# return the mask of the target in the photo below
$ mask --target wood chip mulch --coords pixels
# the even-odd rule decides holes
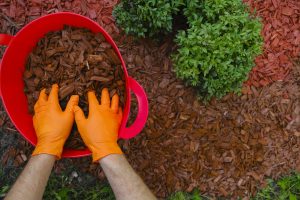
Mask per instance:
[[[125,59],[129,73],[133,77],[145,88],[149,99],[149,118],[146,126],[141,134],[132,140],[120,142],[126,155],[133,166],[159,198],[163,198],[178,190],[190,191],[197,187],[205,195],[213,197],[226,197],[235,199],[239,196],[247,199],[266,183],[265,178],[269,177],[275,178],[288,173],[292,170],[300,170],[300,157],[298,153],[300,149],[299,116],[300,112],[299,97],[299,69],[292,67],[291,62],[299,51],[299,47],[295,43],[298,37],[297,26],[299,22],[299,2],[295,0],[282,1],[276,0],[253,1],[246,0],[252,7],[257,9],[257,13],[263,17],[264,27],[263,34],[265,41],[264,55],[257,58],[257,65],[252,72],[250,79],[241,97],[231,94],[218,101],[214,100],[206,104],[198,100],[193,89],[185,86],[183,82],[179,81],[172,70],[171,62],[168,57],[174,45],[169,41],[159,45],[146,41],[135,42],[131,39],[124,37],[117,38],[121,52]],[[29,2],[21,1],[6,1],[0,4],[1,11],[0,32],[14,33],[31,20],[45,14],[58,11],[68,10],[88,16],[95,20],[102,25],[111,33],[118,33],[111,17],[111,10],[117,1],[102,1],[98,3],[92,0],[87,2],[78,0],[63,2],[56,0],[44,2],[37,0]],[[100,179],[104,179],[104,173],[98,165],[90,164],[90,157],[79,159],[67,159],[57,162],[54,170],[58,172],[73,164],[85,171],[93,174]],[[137,104],[132,102],[133,113]],[[21,144],[20,148],[28,151]],[[277,37],[279,41],[272,44]],[[276,81],[285,77],[284,81]],[[292,12],[284,7],[291,8]]]
[[[39,0],[4,0],[0,2],[0,27],[1,33],[15,33],[26,24],[35,19],[41,16],[49,14],[63,11],[67,11],[77,13],[88,17],[100,24],[108,33],[119,33],[119,29],[116,27],[114,18],[112,16],[112,12],[113,8],[118,2],[118,0],[100,0],[102,1],[92,0],[85,1],[79,0],[70,0],[66,1],[56,0],[49,0],[45,1]]]
[[[206,104],[199,102],[192,88],[185,87],[183,83],[176,78],[167,55],[172,46],[167,43],[159,46],[143,41],[139,44],[119,44],[129,70],[129,74],[136,78],[143,85],[148,95],[150,105],[148,122],[142,133],[132,140],[123,142],[123,148],[130,161],[138,172],[159,197],[165,197],[175,191],[183,190],[190,191],[196,187],[209,196],[248,197],[256,192],[258,188],[266,184],[265,177],[275,178],[294,169],[299,168],[300,129],[300,106],[299,102],[300,92],[300,66],[289,76],[286,82],[278,81],[267,87],[259,89],[252,87],[252,94],[239,97],[231,94],[218,101],[214,100]]]
[[[0,131],[11,132],[16,132],[16,129],[13,124],[10,120],[9,117],[6,112],[3,105],[2,106],[2,101],[0,104]]]
[[[256,65],[253,69],[247,82],[247,88],[249,93],[251,92],[250,87],[252,85],[256,87],[264,86],[278,80],[284,80],[292,69],[293,64],[292,63],[300,54],[300,0],[258,0],[244,0],[257,15],[261,18],[264,25],[262,32],[264,40],[264,53],[256,58]]]

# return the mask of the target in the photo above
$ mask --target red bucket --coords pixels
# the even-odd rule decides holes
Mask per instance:
[[[24,90],[23,74],[27,57],[33,49],[38,41],[48,32],[62,30],[64,25],[88,29],[95,33],[100,32],[112,46],[121,61],[124,72],[126,89],[126,99],[123,114],[123,118],[119,133],[119,138],[128,139],[137,135],[143,128],[147,120],[148,112],[148,104],[147,97],[142,87],[131,77],[128,74],[125,63],[114,41],[104,29],[95,22],[88,18],[77,14],[66,12],[61,12],[44,16],[33,21],[24,27],[14,36],[4,34],[0,34],[0,45],[5,45],[7,47],[2,60],[0,68],[0,95],[2,98],[4,106],[10,118],[18,130],[31,144],[36,145],[37,140],[32,120],[32,115],[29,114],[27,100],[23,90]],[[136,95],[138,103],[138,113],[135,121],[130,127],[126,127],[130,109],[130,104],[131,100],[130,95],[131,90]],[[64,149],[62,157],[78,157],[90,155],[91,153],[88,149],[82,150],[68,149]]]

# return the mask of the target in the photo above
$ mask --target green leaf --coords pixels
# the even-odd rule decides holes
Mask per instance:
[[[289,200],[297,200],[297,196],[293,194],[290,194],[289,196]]]

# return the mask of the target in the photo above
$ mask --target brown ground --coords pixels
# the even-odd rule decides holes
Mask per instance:
[[[192,88],[185,87],[181,81],[177,80],[167,55],[169,48],[168,43],[158,46],[144,41],[139,44],[119,45],[128,64],[129,74],[137,79],[146,89],[150,105],[147,125],[141,134],[132,140],[125,142],[123,146],[128,157],[134,167],[142,176],[147,183],[161,198],[177,190],[191,191],[194,187],[198,188],[204,193],[210,196],[235,196],[245,197],[255,193],[256,189],[265,183],[264,178],[269,177],[275,178],[296,168],[300,165],[298,152],[300,147],[299,118],[300,107],[299,103],[300,87],[299,71],[295,71],[286,82],[278,81],[267,87],[259,89],[252,88],[252,94],[239,96],[235,95],[228,95],[219,101],[213,100],[205,105],[198,100]],[[145,58],[143,62],[139,63],[140,58]]]
[[[147,41],[140,41],[136,42],[127,38],[118,38],[118,44],[127,64],[129,74],[141,83],[146,90],[149,100],[149,118],[146,126],[140,135],[130,141],[121,141],[124,151],[133,166],[159,198],[163,198],[175,191],[181,190],[190,191],[194,188],[199,188],[203,194],[214,197],[223,196],[234,198],[238,196],[247,198],[255,193],[259,187],[265,185],[265,178],[270,177],[275,178],[288,173],[295,169],[299,171],[300,161],[299,151],[300,147],[299,118],[300,107],[299,102],[299,68],[294,68],[294,73],[289,75],[284,82],[279,80],[268,86],[258,89],[254,87],[244,90],[244,96],[229,95],[218,101],[214,100],[206,104],[198,100],[192,88],[187,87],[175,76],[168,58],[170,52],[173,48],[170,42],[159,44]],[[32,20],[29,16],[38,16],[50,9],[65,10],[67,5],[60,6],[47,4],[40,6],[28,3],[24,19],[16,15],[11,22],[2,16],[1,21],[1,32],[15,32],[23,23]],[[3,143],[5,134],[0,134],[1,141],[0,146],[3,152],[1,159],[2,165],[6,165],[9,160],[14,160],[15,168],[23,163],[21,154],[29,155],[32,149],[24,140],[20,139],[19,145],[13,150]],[[69,167],[65,163],[72,163],[82,170],[93,174],[101,179],[105,178],[99,166],[90,164],[90,158],[61,160],[54,167],[57,173]],[[91,4],[74,7],[76,12],[88,15],[92,13],[83,10],[99,9]],[[89,16],[106,26],[98,13],[96,16]],[[105,14],[110,10],[106,7],[102,13],[106,22],[110,22]],[[0,112],[1,119],[8,123],[2,108]],[[1,128],[6,133],[10,128],[3,124]],[[35,15],[31,14],[36,7],[41,8]],[[23,8],[15,2],[9,6],[16,5],[17,9]],[[10,7],[5,3],[0,5],[5,8]],[[108,26],[111,33],[114,26]],[[15,28],[14,19],[19,27]]]

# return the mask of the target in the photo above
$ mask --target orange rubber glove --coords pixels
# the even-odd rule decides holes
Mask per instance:
[[[116,93],[112,98],[112,102],[110,102],[110,98],[109,93],[107,88],[102,89],[101,101],[100,105],[93,91],[88,92],[89,112],[88,118],[86,118],[82,110],[79,106],[75,106],[75,119],[78,129],[83,140],[92,153],[93,163],[104,157],[110,154],[122,154],[121,150],[117,143],[118,133],[122,118],[122,110],[119,106],[119,97]]]
[[[74,120],[74,106],[78,105],[79,97],[78,95],[72,95],[66,107],[65,111],[62,110],[59,104],[58,95],[58,91],[59,89],[57,84],[54,84],[48,97],[44,88],[40,93],[39,98],[34,107],[35,113],[33,117],[33,123],[37,136],[37,144],[34,151],[32,155],[43,154],[48,154],[55,155],[60,160],[63,149],[64,144],[68,137],[71,131]]]

